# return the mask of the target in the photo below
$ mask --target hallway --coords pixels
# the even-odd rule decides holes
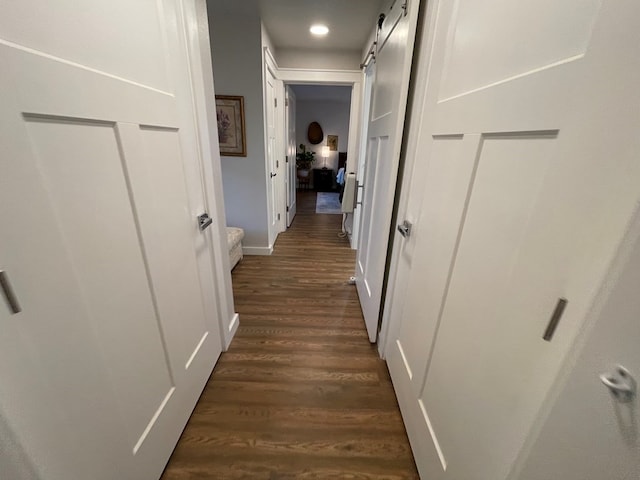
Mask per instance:
[[[386,367],[367,338],[355,288],[347,283],[355,261],[355,251],[349,248],[347,240],[339,238],[341,215],[315,215],[315,192],[298,192],[298,213],[291,228],[278,237],[272,256],[246,256],[233,272],[235,306],[240,315],[240,326],[228,352],[223,353],[165,470],[162,480],[245,478],[250,479],[337,478],[364,479],[418,479],[417,473]]]

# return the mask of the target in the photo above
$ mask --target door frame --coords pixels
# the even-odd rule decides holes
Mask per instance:
[[[279,68],[277,78],[283,82],[282,91],[286,85],[312,85],[335,86],[352,86],[350,109],[349,126],[349,135],[347,149],[347,162],[345,170],[349,172],[356,172],[358,165],[357,159],[359,154],[362,101],[362,86],[364,78],[361,70],[336,70]],[[357,245],[352,241],[351,248],[356,249]]]
[[[284,85],[312,85],[335,86],[348,86],[352,87],[349,123],[349,135],[347,151],[347,171],[356,171],[357,167],[356,161],[358,154],[360,141],[359,136],[356,132],[360,132],[360,123],[363,74],[360,70],[340,70],[304,69],[280,68],[278,71],[278,78],[283,81]]]

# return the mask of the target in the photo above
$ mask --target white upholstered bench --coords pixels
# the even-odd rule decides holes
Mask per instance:
[[[244,231],[242,228],[232,227],[227,227],[227,240],[230,262],[230,268],[233,269],[238,262],[243,258],[242,245],[242,240],[244,236]]]

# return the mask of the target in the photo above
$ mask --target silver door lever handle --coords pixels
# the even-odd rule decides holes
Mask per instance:
[[[405,238],[407,238],[410,236],[412,228],[412,224],[409,222],[405,220],[403,223],[398,225],[397,228],[398,232]]]
[[[616,399],[622,402],[628,402],[635,396],[637,387],[635,379],[625,367],[621,365],[617,365],[615,369],[614,373],[606,373],[599,376],[603,384],[609,389]]]
[[[213,223],[213,219],[209,217],[208,213],[203,213],[197,217],[198,221],[198,224],[200,231],[204,231],[207,228]]]

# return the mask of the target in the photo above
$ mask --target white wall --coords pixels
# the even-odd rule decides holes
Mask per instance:
[[[240,95],[244,97],[247,157],[221,157],[222,175],[227,225],[241,227],[245,230],[244,247],[268,248],[268,220],[266,183],[262,73],[262,38],[261,21],[257,14],[240,14],[223,10],[217,7],[218,1],[207,1],[210,29],[212,58],[216,95]]]
[[[278,49],[275,56],[280,68],[320,69],[339,70],[358,70],[361,60],[360,55],[360,51],[315,51],[296,49]]]
[[[296,129],[297,145],[304,143],[308,149],[316,152],[316,161],[312,168],[321,168],[324,163],[321,154],[321,147],[327,144],[327,135],[338,135],[338,151],[332,152],[326,163],[327,168],[333,169],[337,174],[338,166],[338,152],[347,152],[349,135],[350,101],[326,100],[307,100],[298,98],[296,102]],[[307,139],[308,125],[314,121],[318,122],[322,128],[324,135],[323,141],[317,145],[311,145]],[[351,87],[321,87],[325,89],[344,89],[351,90]],[[293,90],[297,93],[295,85]]]

